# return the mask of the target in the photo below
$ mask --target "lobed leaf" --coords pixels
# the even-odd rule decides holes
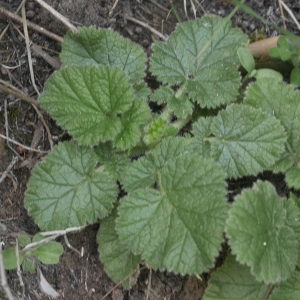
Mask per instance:
[[[293,163],[299,160],[300,156],[300,92],[294,90],[292,86],[279,81],[274,81],[273,79],[263,78],[249,85],[244,102],[246,104],[256,108],[260,108],[264,111],[280,120],[287,134],[287,142],[285,148],[285,152],[282,153],[281,157],[272,168],[276,172],[283,172],[293,165]]]
[[[211,145],[208,140],[208,139],[211,135],[211,126],[213,118],[211,117],[203,118],[205,117],[200,117],[197,122],[194,123],[192,132],[194,136],[191,143],[190,147],[194,149],[195,152],[199,153],[202,157],[209,158],[211,155]]]
[[[118,235],[115,230],[115,220],[117,216],[117,209],[114,209],[110,215],[101,221],[101,226],[98,233],[97,237],[98,249],[100,256],[101,261],[104,265],[104,270],[114,282],[118,283],[125,279],[127,276],[137,270],[141,259],[140,255],[135,255],[130,251],[128,247],[121,242]],[[134,274],[131,277],[122,282],[123,287],[126,289],[130,289],[133,284]]]
[[[293,201],[288,201],[279,197],[271,183],[258,181],[252,189],[245,190],[235,198],[235,202],[229,212],[229,217],[227,221],[226,231],[233,254],[236,254],[238,261],[250,266],[253,273],[257,280],[267,283],[277,283],[285,280],[294,272],[298,258],[299,248],[299,210]]]
[[[172,150],[167,149],[171,145],[170,141],[174,139],[161,142],[161,149],[157,148],[153,153],[154,157],[163,151],[166,155],[161,162],[162,167],[157,169],[156,173],[159,190],[150,187],[138,188],[131,192],[121,202],[119,208],[119,215],[116,228],[122,242],[126,243],[134,253],[139,253],[145,261],[155,269],[167,269],[174,272],[184,274],[200,273],[207,270],[214,265],[214,260],[220,249],[222,241],[222,235],[228,206],[225,200],[226,189],[225,176],[219,166],[213,162],[187,152],[174,156]]]
[[[29,213],[34,219],[37,225],[43,230],[48,230],[63,229],[75,226],[82,226],[88,223],[94,222],[99,218],[103,218],[109,214],[118,195],[118,188],[114,179],[108,174],[104,172],[99,172],[95,169],[97,162],[97,156],[90,148],[83,146],[79,146],[72,142],[64,142],[55,147],[53,151],[47,156],[44,161],[35,167],[30,178],[24,202]]]
[[[231,300],[235,299],[238,300],[243,299],[252,300],[263,299],[268,290],[268,286],[257,281],[250,271],[249,267],[239,264],[235,259],[234,255],[229,255],[223,265],[214,272],[213,272],[207,288],[204,295],[203,300]]]
[[[284,282],[283,282],[277,287],[274,290],[270,296],[269,300],[297,300],[299,299],[300,291],[300,272],[298,268],[294,273],[289,279]]]
[[[134,98],[134,93],[133,88],[129,85],[127,77],[124,72],[115,67],[97,66],[86,66],[82,67],[76,66],[72,66],[54,73],[47,82],[44,91],[39,100],[41,104],[56,120],[59,125],[68,129],[71,135],[81,144],[92,146],[96,145],[101,141],[113,140],[122,131],[122,122],[119,116],[129,110],[132,105]]]
[[[286,140],[286,134],[279,120],[264,113],[260,110],[244,105],[232,104],[218,114],[213,120],[211,127],[211,133],[215,136],[211,141],[211,154],[212,158],[221,164],[230,178],[236,178],[240,176],[251,175],[255,175],[262,171],[269,166],[273,165],[283,151]]]
[[[139,188],[149,187],[153,186],[155,182],[158,178],[157,175],[158,170],[164,166],[167,162],[173,159],[182,153],[187,151],[188,149],[185,139],[181,138],[168,137],[163,140],[161,144],[160,142],[152,153],[148,153],[143,157],[134,162],[125,170],[122,182],[123,187],[127,192],[135,190]]]
[[[205,17],[201,19],[179,24],[166,43],[160,42],[156,42],[153,46],[153,53],[150,70],[161,81],[169,85],[177,85],[182,84],[186,85],[186,91],[189,97],[198,103],[203,107],[216,107],[222,104],[227,104],[235,100],[240,86],[240,76],[237,70],[239,62],[238,57],[236,52],[239,47],[244,46],[247,42],[247,37],[240,31],[236,29],[232,29],[229,23],[218,17]]]
[[[136,99],[133,103],[130,109],[123,114],[121,121],[121,131],[117,135],[114,141],[114,144],[116,147],[124,150],[132,147],[137,144],[140,140],[141,136],[141,131],[140,127],[144,124],[150,119],[150,110],[148,105],[145,101],[140,99]]]
[[[81,27],[76,34],[69,32],[65,35],[62,47],[61,58],[64,67],[72,65],[83,66],[91,64],[96,65],[115,66],[124,71],[129,78],[130,83],[138,83],[144,75],[146,64],[146,56],[141,47],[127,39],[122,38],[118,33],[105,29],[100,29]]]
[[[124,189],[129,192],[140,188],[149,187],[155,183],[157,175],[156,174],[156,169],[153,163],[153,158],[151,154],[147,154],[147,155],[134,162],[128,166],[124,172],[124,175],[121,182]]]
[[[174,90],[167,86],[162,86],[154,92],[151,97],[151,100],[158,103],[159,104],[167,103],[169,108],[169,110],[173,111],[176,117],[181,118],[186,118],[187,116],[192,114],[193,109],[193,105],[186,95],[184,94],[178,97],[175,96]]]
[[[289,187],[291,188],[300,189],[300,166],[298,165],[290,169],[286,172],[286,181]]]

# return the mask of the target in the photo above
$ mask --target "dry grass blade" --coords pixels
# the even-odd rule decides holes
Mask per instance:
[[[77,27],[76,27],[66,18],[54,9],[49,5],[42,0],[34,0],[47,10],[56,18],[69,28],[72,32],[78,32]]]
[[[40,26],[29,21],[27,21],[27,26],[32,29],[55,40],[60,43],[64,42],[63,41],[63,38],[55,34]],[[0,14],[1,14],[17,22],[22,24],[23,22],[22,18],[15,14],[7,10],[0,5]]]
[[[22,14],[23,26],[25,37],[26,47],[27,49],[28,61],[30,72],[30,73],[32,84],[34,88],[38,95],[40,95],[40,93],[35,83],[35,80],[33,70],[31,54],[29,39],[28,31],[27,26],[26,16],[25,9],[25,2],[22,7]]]
[[[300,25],[295,16],[293,13],[285,3],[281,0],[280,1],[280,2],[284,8],[288,13],[293,20],[297,26],[300,31]]]

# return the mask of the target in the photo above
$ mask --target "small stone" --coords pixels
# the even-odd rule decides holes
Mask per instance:
[[[249,27],[251,31],[252,30],[253,31],[256,27],[254,23],[251,23]]]
[[[224,15],[225,17],[225,10],[223,8],[218,10],[218,15],[223,17]]]
[[[144,31],[143,30],[141,27],[137,26],[135,29],[135,33],[140,34]]]
[[[27,10],[26,16],[28,19],[32,19],[35,15],[35,12],[33,10],[29,10],[28,12]]]

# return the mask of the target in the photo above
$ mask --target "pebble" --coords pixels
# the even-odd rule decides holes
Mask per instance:
[[[137,26],[135,29],[135,33],[140,34],[142,33],[143,29],[141,27]]]
[[[32,19],[35,15],[35,12],[32,10],[30,10],[26,12],[26,16],[28,19]]]

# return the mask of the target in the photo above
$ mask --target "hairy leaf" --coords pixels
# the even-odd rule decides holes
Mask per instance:
[[[274,82],[274,79],[263,78],[253,83],[248,88],[244,102],[246,104],[256,108],[260,108],[264,111],[280,120],[281,123],[284,127],[288,137],[285,150],[280,159],[272,168],[276,172],[285,172],[294,162],[299,160],[300,156],[300,92],[293,89],[292,86],[279,81]]]
[[[149,107],[145,101],[140,99],[136,99],[129,110],[124,113],[122,117],[121,124],[121,131],[117,135],[114,141],[114,145],[118,148],[125,150],[133,146],[138,143],[141,137],[141,131],[140,129],[141,125],[145,124],[148,119],[150,119],[150,111]]]
[[[115,220],[117,216],[117,211],[115,208],[112,213],[112,214],[101,221],[101,226],[97,236],[98,249],[100,256],[101,261],[104,265],[104,269],[109,276],[116,282],[120,282],[126,278],[130,274],[134,272],[138,267],[141,258],[139,255],[135,255],[130,251],[128,247],[121,242],[115,230]],[[131,277],[122,282],[123,288],[130,289],[133,284],[134,275],[133,273]]]
[[[174,92],[174,90],[167,86],[162,86],[154,92],[151,98],[151,100],[158,103],[159,104],[167,103],[169,108],[169,110],[173,111],[176,117],[180,118],[184,118],[192,114],[193,106],[193,105],[185,94],[182,95],[177,97]]]
[[[202,157],[209,158],[211,154],[211,145],[207,139],[211,134],[211,129],[212,117],[208,117],[206,118],[200,117],[197,122],[193,124],[193,128],[192,132],[194,136],[194,139],[192,139],[191,146],[194,150],[195,152],[199,153]]]
[[[149,187],[153,186],[155,182],[158,178],[158,170],[163,167],[166,163],[182,153],[188,151],[188,145],[185,140],[186,139],[180,138],[168,137],[163,140],[162,143],[158,144],[154,152],[152,153],[148,153],[143,157],[136,161],[135,161],[125,170],[122,182],[123,186],[127,192],[135,190],[139,188]]]
[[[4,267],[6,270],[10,270],[17,269],[17,265],[16,248],[14,247],[10,247],[2,251],[4,266]],[[20,251],[19,252],[19,262],[21,265],[24,259],[24,253]]]
[[[229,213],[226,230],[229,241],[233,254],[237,254],[237,260],[250,266],[252,272],[255,276],[257,280],[267,283],[275,283],[286,280],[295,269],[298,257],[299,247],[299,211],[293,201],[288,201],[279,197],[271,183],[258,181],[252,189],[245,190],[235,198],[235,202]]]
[[[25,206],[30,214],[41,229],[46,230],[64,229],[70,227],[83,225],[94,222],[99,218],[103,218],[109,214],[118,195],[118,188],[113,178],[108,174],[104,172],[98,172],[95,168],[97,162],[97,156],[90,148],[83,146],[79,146],[72,142],[65,142],[59,144],[45,159],[42,163],[38,164],[34,169],[28,184],[28,189],[25,196]]]
[[[286,135],[280,121],[257,109],[244,105],[232,104],[218,114],[213,120],[211,130],[215,138],[212,139],[212,157],[222,165],[229,177],[235,178],[246,175],[255,175],[262,171],[269,166],[273,165],[283,151],[286,140]]]
[[[200,273],[207,270],[214,265],[214,260],[220,249],[222,241],[222,235],[228,207],[225,198],[226,190],[225,175],[217,164],[213,162],[187,152],[178,155],[172,158],[168,153],[173,153],[167,149],[171,144],[165,141],[159,149],[154,151],[166,153],[165,163],[157,171],[159,190],[148,187],[136,189],[123,199],[119,207],[119,217],[117,221],[117,229],[121,240],[129,246],[134,253],[140,253],[143,259],[155,269],[165,268],[174,272],[184,274]]]
[[[136,161],[129,165],[124,172],[123,178],[121,182],[124,189],[129,192],[137,189],[145,187],[149,187],[153,185],[156,179],[156,169],[153,163],[153,158],[151,154],[149,154]]]
[[[60,256],[64,253],[64,249],[60,243],[53,241],[51,241],[46,244],[42,244],[37,247],[32,253],[32,254],[36,255],[41,262],[45,264],[57,264],[59,261]]]
[[[115,66],[124,71],[129,78],[131,83],[138,83],[144,75],[146,64],[146,56],[140,46],[127,39],[122,38],[119,34],[110,30],[81,27],[77,33],[72,33],[70,32],[65,35],[62,47],[61,59],[65,67],[66,66],[75,65],[82,66],[90,64],[97,65]]]
[[[79,143],[92,146],[97,144],[101,141],[113,140],[122,130],[122,121],[119,116],[129,110],[132,105],[134,98],[134,92],[128,81],[127,77],[124,72],[115,67],[98,66],[72,66],[54,73],[46,84],[45,90],[41,96],[39,101],[44,108],[52,114],[60,126],[68,129],[70,133]]]
[[[161,82],[171,85],[185,84],[188,95],[192,100],[197,102],[204,107],[214,107],[234,101],[238,93],[238,89],[240,85],[240,76],[237,70],[239,62],[236,51],[239,47],[244,46],[247,42],[247,37],[240,31],[236,29],[232,29],[229,23],[218,17],[205,17],[198,20],[179,24],[166,43],[160,42],[156,42],[153,46],[153,53],[150,70]]]
[[[297,165],[286,172],[286,181],[289,187],[291,188],[300,189],[300,166],[298,165]]]
[[[223,265],[214,272],[213,272],[207,288],[205,292],[203,300],[231,300],[235,299],[238,300],[243,299],[252,300],[263,299],[268,289],[267,285],[259,283],[251,273],[249,267],[239,264],[235,259],[234,255],[229,255]]]
[[[282,282],[279,286],[275,288],[269,299],[270,300],[297,300],[299,299],[300,291],[300,272],[298,268],[294,273],[289,279],[284,282]]]

